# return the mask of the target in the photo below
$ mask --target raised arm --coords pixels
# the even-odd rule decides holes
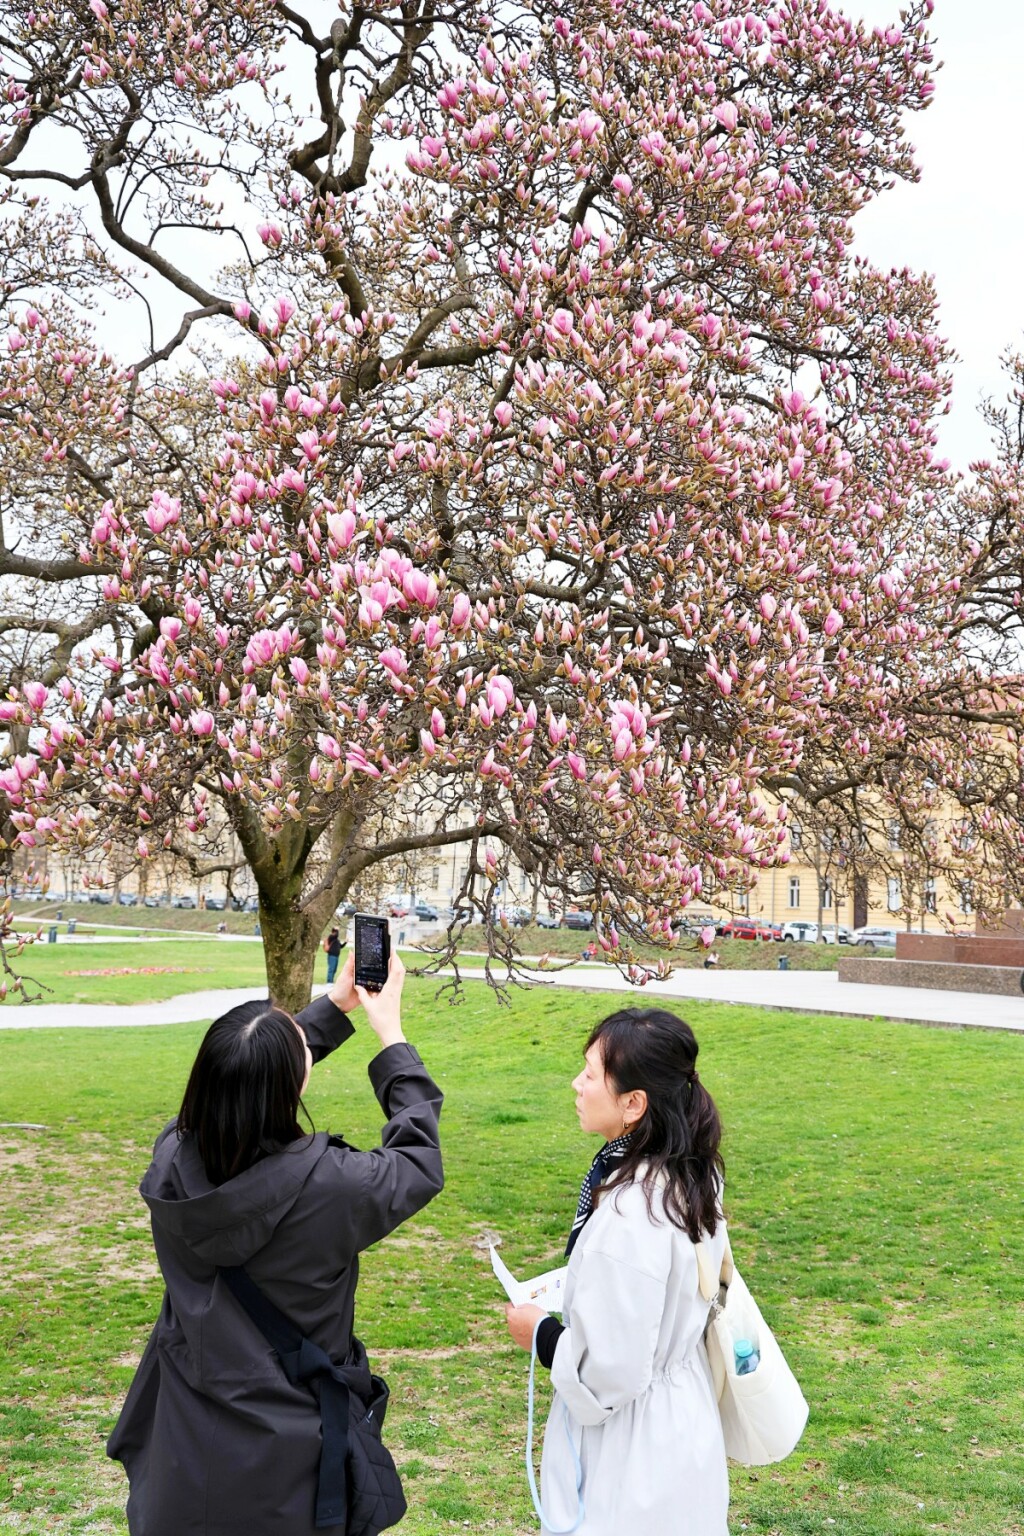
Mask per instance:
[[[388,980],[379,995],[357,988],[358,999],[383,1048],[368,1066],[370,1080],[387,1119],[378,1148],[365,1152],[346,1149],[350,1169],[355,1158],[358,1178],[352,1213],[360,1250],[380,1239],[429,1202],[444,1187],[439,1140],[439,1119],[443,1095],[427,1071],[417,1051],[405,1041],[401,1023],[401,996],[405,971],[399,956],[392,956]]]

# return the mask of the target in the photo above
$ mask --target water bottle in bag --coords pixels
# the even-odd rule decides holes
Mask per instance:
[[[738,1376],[749,1374],[755,1371],[759,1363],[760,1357],[758,1352],[750,1340],[746,1339],[735,1339],[734,1344],[735,1369]]]

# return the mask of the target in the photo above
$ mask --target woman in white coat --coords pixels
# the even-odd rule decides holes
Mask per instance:
[[[555,1393],[543,1442],[541,1493],[545,1533],[576,1532],[578,1536],[618,1536],[635,1529],[647,1536],[727,1536],[728,1480],[721,1424],[703,1340],[709,1305],[700,1295],[694,1243],[702,1239],[717,1273],[725,1246],[719,1116],[696,1071],[697,1043],[687,1023],[663,1009],[629,1009],[612,1014],[596,1027],[586,1045],[584,1067],[573,1083],[581,1128],[604,1141],[586,1177],[566,1251],[569,1256],[562,1324],[535,1306],[507,1307],[508,1325],[514,1340],[550,1368]]]

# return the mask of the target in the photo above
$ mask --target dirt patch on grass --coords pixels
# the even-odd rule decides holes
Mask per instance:
[[[27,1139],[21,1144],[16,1144],[9,1141],[10,1132],[4,1132],[4,1144],[0,1146],[0,1189],[5,1185],[9,1174],[16,1174],[36,1166],[44,1149],[39,1144],[39,1139],[45,1132],[22,1132]]]
[[[133,1183],[141,1153],[133,1143],[111,1145],[104,1137],[87,1133],[70,1152],[37,1139],[11,1151],[9,1141],[0,1146],[0,1208],[4,1213],[0,1231],[0,1269],[19,1276],[19,1283],[47,1284],[71,1271],[94,1274],[99,1281],[150,1283],[157,1272],[148,1252],[143,1259],[137,1235],[149,1228]]]

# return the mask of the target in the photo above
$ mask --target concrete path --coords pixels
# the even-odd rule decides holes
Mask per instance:
[[[840,982],[835,972],[728,971],[678,970],[665,982],[652,982],[642,989],[631,987],[617,971],[597,966],[578,965],[559,973],[537,973],[541,984],[629,995],[639,1003],[656,999],[703,1000],[801,1012],[888,1019],[949,1027],[966,1027],[1024,1033],[1024,996],[1018,998]],[[243,1001],[266,995],[258,988],[189,993],[152,1005],[6,1005],[0,1009],[0,1029],[132,1026],[193,1022],[212,1018]],[[482,969],[463,970],[466,980],[484,980]],[[317,995],[327,990],[324,984],[313,988]]]

